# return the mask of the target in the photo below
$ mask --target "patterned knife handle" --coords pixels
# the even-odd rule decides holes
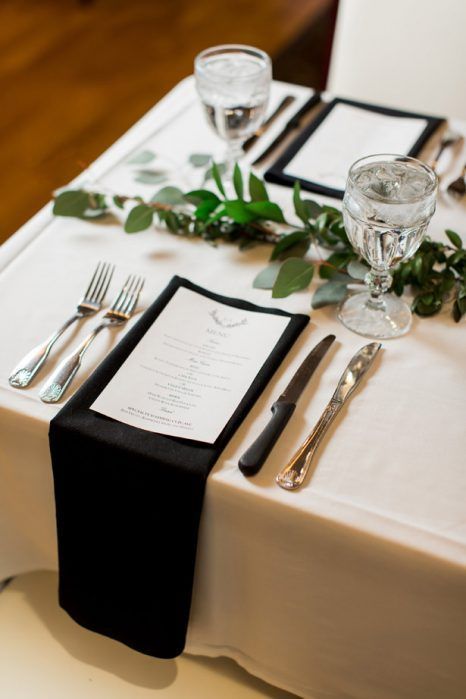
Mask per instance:
[[[304,481],[310,466],[313,457],[322,439],[328,428],[342,406],[341,402],[332,399],[327,406],[311,433],[295,454],[290,461],[279,473],[276,478],[277,484],[281,487],[288,490],[296,489],[301,486]]]

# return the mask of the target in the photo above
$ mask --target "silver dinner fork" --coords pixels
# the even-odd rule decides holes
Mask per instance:
[[[114,265],[99,262],[84,294],[78,303],[75,313],[55,332],[21,359],[9,376],[9,384],[20,389],[28,386],[45,362],[54,344],[65,331],[70,326],[76,321],[98,312],[101,308],[114,271]]]
[[[60,400],[70,385],[81,365],[83,356],[95,338],[104,328],[120,326],[130,318],[136,308],[139,296],[144,284],[144,278],[130,275],[115,299],[111,307],[105,314],[101,323],[97,325],[87,338],[67,357],[62,361],[43,386],[39,394],[41,400],[47,403],[55,403]]]

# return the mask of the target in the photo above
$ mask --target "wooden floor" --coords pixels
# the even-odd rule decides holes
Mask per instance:
[[[4,0],[0,5],[0,84],[3,104],[0,112],[2,195],[0,226],[0,244],[49,199],[54,189],[65,184],[91,162],[178,81],[192,72],[193,57],[203,48],[219,43],[238,42],[260,46],[274,57],[285,51],[331,4],[330,0],[137,0]]]

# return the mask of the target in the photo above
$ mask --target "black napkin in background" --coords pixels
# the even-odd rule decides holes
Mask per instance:
[[[444,117],[438,117],[400,110],[348,99],[334,98],[326,107],[316,115],[315,119],[302,130],[279,157],[264,174],[264,180],[284,186],[294,187],[295,181],[299,181],[302,189],[326,196],[343,199],[344,191],[326,186],[318,182],[314,182],[286,174],[284,171],[289,163],[312,135],[324,121],[332,110],[339,104],[345,104],[369,111],[393,117],[408,117],[425,120],[427,122],[423,131],[405,155],[415,157],[439,126],[445,122]]]
[[[82,626],[120,641],[141,652],[161,658],[172,658],[183,652],[190,609],[198,530],[207,476],[224,448],[309,320],[307,316],[256,306],[248,302],[219,296],[176,276],[141,318],[51,422],[49,435],[55,488],[59,565],[59,604]],[[131,352],[179,287],[185,287],[217,301],[239,308],[291,317],[287,327],[214,445],[171,437],[139,429],[111,419],[92,411],[89,407]]]

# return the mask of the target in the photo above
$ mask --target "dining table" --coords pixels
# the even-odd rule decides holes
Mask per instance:
[[[26,389],[13,388],[7,380],[11,370],[23,355],[53,332],[72,313],[98,260],[116,265],[109,298],[130,273],[143,275],[146,281],[135,315],[123,327],[99,335],[89,350],[68,396],[81,386],[176,274],[214,292],[294,313],[310,314],[310,321],[222,453],[207,480],[198,541],[192,601],[185,652],[205,656],[228,656],[253,675],[306,699],[465,699],[466,683],[466,321],[455,323],[448,308],[432,318],[414,318],[408,335],[383,342],[372,369],[326,433],[304,486],[291,492],[278,487],[274,479],[318,421],[352,355],[370,340],[350,332],[338,321],[335,306],[312,310],[311,294],[321,282],[316,274],[310,288],[283,298],[272,298],[270,291],[252,286],[257,273],[267,265],[272,247],[265,243],[244,251],[229,243],[213,245],[199,239],[177,236],[159,224],[136,234],[124,233],[120,208],[97,220],[54,216],[50,202],[0,247],[0,580],[38,570],[58,570],[54,490],[48,438],[49,424],[64,403],[46,404],[38,398],[43,380],[92,328],[96,317],[77,322],[54,347],[45,368]],[[205,155],[221,161],[223,146],[203,115],[192,75],[180,83],[65,189],[89,188],[93,191],[150,198],[161,186],[175,185],[186,191],[203,186]],[[269,421],[271,407],[311,348],[331,332],[337,338],[304,392],[293,417],[260,472],[247,479],[238,468],[239,459]],[[466,160],[464,145],[461,154],[444,153],[437,207],[427,234],[446,243],[445,229],[455,230],[466,241],[466,201],[450,196],[445,187]],[[242,165],[246,170],[278,135],[288,120],[313,94],[311,88],[273,80],[269,112],[288,94],[296,98],[247,152]],[[268,183],[270,198],[281,205],[289,221],[294,221],[291,188]],[[154,557],[159,537],[169,537],[169,530],[152,532]],[[448,126],[466,136],[466,123],[452,120]],[[420,157],[434,151],[439,134],[434,134]],[[341,202],[315,195],[316,201],[340,207]],[[276,155],[254,170],[260,177]]]

